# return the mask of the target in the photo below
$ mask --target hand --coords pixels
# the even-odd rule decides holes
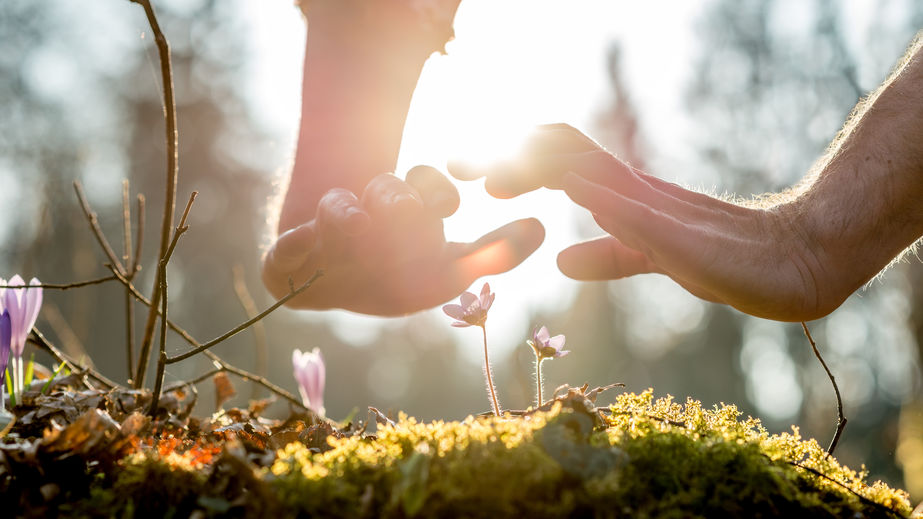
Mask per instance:
[[[480,169],[460,163],[449,164],[450,173],[465,180],[487,175],[485,187],[493,195],[504,199],[544,186],[564,190],[572,200],[590,211],[601,228],[611,234],[569,247],[558,255],[558,266],[565,275],[578,280],[615,279],[642,273],[663,273],[697,296],[710,301],[725,303],[752,315],[784,321],[797,321],[816,318],[834,310],[851,291],[838,290],[835,277],[825,270],[826,263],[807,237],[811,234],[799,227],[798,212],[791,203],[769,208],[744,207],[688,190],[642,173],[620,161],[577,130],[567,125],[541,126],[529,140],[521,156],[516,161]]]
[[[504,272],[518,265],[538,247],[544,238],[544,229],[536,219],[519,220],[498,228],[473,243],[445,242],[442,219],[454,213],[459,203],[458,191],[445,177],[433,168],[418,166],[408,173],[406,182],[390,174],[378,175],[369,182],[360,198],[345,189],[332,189],[322,197],[312,220],[280,235],[263,259],[263,279],[272,294],[279,299],[290,291],[289,278],[297,285],[322,268],[325,273],[312,286],[288,303],[291,307],[313,309],[340,308],[366,314],[385,316],[400,315],[432,307],[455,297],[480,277]]]

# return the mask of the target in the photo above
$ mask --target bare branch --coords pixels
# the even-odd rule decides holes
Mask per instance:
[[[122,260],[127,270],[127,276],[132,277],[135,273],[133,265],[137,264],[137,258],[132,259],[131,207],[130,200],[130,183],[126,178],[123,182],[122,202],[123,230],[123,255]],[[134,364],[134,300],[129,290],[126,287],[124,295],[126,338],[126,375],[130,383],[133,374]]]
[[[169,246],[175,208],[176,189],[178,177],[178,135],[176,117],[176,107],[169,44],[160,27],[150,0],[131,0],[143,7],[158,49],[161,70],[165,119],[165,132],[167,156],[166,179],[166,188],[158,258],[165,257]],[[145,325],[138,364],[133,385],[137,389],[143,386],[144,378],[153,339],[154,325],[157,317],[161,283],[156,275],[151,298],[152,302]]]
[[[167,359],[167,364],[171,364],[179,362],[213,347],[214,346],[233,336],[262,319],[271,313],[291,299],[310,287],[316,279],[322,276],[322,271],[317,271],[314,275],[303,284],[282,298],[255,317],[248,320],[222,335],[187,352]]]
[[[137,194],[137,234],[133,259],[130,271],[128,274],[128,279],[131,280],[140,269],[140,260],[142,252],[142,247],[144,234],[145,220],[144,212],[145,208],[145,198],[143,194]]]
[[[120,386],[97,371],[82,365],[61,351],[45,338],[37,328],[33,328],[28,339],[29,341],[48,352],[60,362],[64,362],[68,369],[77,373],[84,373],[108,389],[116,388]],[[94,388],[84,378],[84,383],[89,389]]]
[[[162,388],[167,357],[166,350],[167,321],[168,317],[167,278],[167,267],[180,237],[189,229],[186,223],[189,212],[198,193],[193,190],[187,203],[179,224],[175,230],[171,241],[164,257],[160,259],[158,267],[161,292],[161,319],[159,352],[155,383],[152,395],[152,400],[149,410],[150,416],[155,416],[159,402],[160,393]]]
[[[0,284],[0,288],[8,289],[9,288],[16,289],[21,288],[40,287],[44,289],[50,289],[65,290],[100,284],[110,281],[116,281],[120,278],[115,274],[85,281],[64,284],[44,283],[33,285],[20,284],[16,285],[4,284]]]
[[[248,318],[254,318],[258,313],[257,307],[247,287],[244,272],[243,266],[239,264],[234,266],[232,270],[234,290]],[[255,370],[258,375],[265,377],[267,372],[267,359],[268,341],[264,323],[261,321],[254,323],[253,328],[255,347]],[[259,386],[254,385],[251,398],[255,399],[259,396],[258,392]]]
[[[845,428],[847,421],[844,415],[841,395],[834,376],[823,359],[811,334],[805,322],[801,322],[803,330],[811,345],[814,353],[816,357],[820,362],[832,384],[834,389],[837,401],[838,422],[835,433],[826,452],[828,456],[832,455]]]
[[[210,350],[204,350],[202,353],[216,364],[221,370],[225,370],[247,380],[260,385],[270,391],[300,407],[305,408],[301,402],[291,393],[270,382],[265,378],[228,364]],[[147,306],[151,306],[151,301],[138,291],[129,280],[115,272],[114,268],[110,267],[118,280],[129,289],[132,294],[138,301]],[[194,338],[185,330],[171,320],[166,319],[168,327],[183,338],[186,342],[195,348],[201,347],[201,343]],[[215,374],[211,371],[209,376]],[[321,274],[318,272],[315,277]]]
[[[91,208],[86,198],[82,185],[79,180],[75,180],[73,184],[77,197],[84,214],[90,225],[92,231],[104,253],[112,264],[117,267],[120,273],[125,274],[125,268],[120,260],[112,248],[99,226],[97,214]]]

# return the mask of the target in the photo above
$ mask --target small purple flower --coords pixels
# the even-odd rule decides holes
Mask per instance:
[[[294,369],[294,377],[297,381],[304,405],[323,418],[325,414],[323,396],[325,385],[325,364],[318,348],[314,348],[311,352],[303,352],[297,349],[293,351],[292,361]]]
[[[457,320],[451,326],[458,327],[479,326],[483,327],[486,322],[487,317],[487,313],[495,298],[495,294],[490,292],[489,283],[484,283],[479,298],[470,292],[463,292],[460,297],[460,304],[448,304],[443,307],[443,311],[449,316]]]
[[[9,312],[11,328],[11,352],[16,359],[22,356],[26,340],[35,323],[42,304],[43,294],[42,286],[17,289],[12,288],[4,289],[2,295],[2,304],[4,309]],[[17,274],[7,282],[0,278],[0,284],[15,286],[25,285],[24,279]],[[40,285],[40,281],[36,278],[32,278],[29,285]]]
[[[5,375],[9,360],[11,349],[11,319],[8,311],[4,310],[0,316],[0,414],[4,409],[3,387],[5,386]]]
[[[562,351],[565,341],[565,335],[558,335],[551,337],[546,327],[542,326],[533,330],[532,338],[528,343],[533,349],[537,357],[541,359],[550,358],[560,358],[570,353],[569,349]]]

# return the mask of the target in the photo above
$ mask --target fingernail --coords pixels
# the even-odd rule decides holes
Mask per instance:
[[[357,234],[362,232],[368,227],[370,219],[366,213],[360,209],[351,206],[346,212],[343,227],[344,232],[351,234]]]

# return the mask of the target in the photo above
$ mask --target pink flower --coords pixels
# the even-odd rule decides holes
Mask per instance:
[[[22,356],[26,340],[34,325],[42,303],[43,288],[39,287],[16,289],[12,288],[2,289],[2,304],[4,309],[9,312],[11,328],[11,351],[13,356],[17,358]],[[0,278],[0,284],[14,286],[25,285],[24,280],[17,274],[7,282]],[[40,281],[33,277],[29,285],[39,285]]]
[[[542,326],[533,331],[532,339],[528,342],[535,352],[536,356],[541,359],[562,357],[570,353],[569,349],[562,351],[565,341],[565,335],[558,335],[551,337],[546,327]]]
[[[484,283],[479,297],[467,291],[462,293],[460,297],[460,304],[448,304],[443,307],[443,311],[449,316],[457,320],[451,324],[456,327],[479,326],[483,327],[486,322],[487,317],[487,313],[495,298],[495,294],[490,292],[489,283]]]
[[[318,348],[314,348],[311,352],[305,353],[297,349],[293,352],[292,361],[294,369],[294,377],[297,381],[304,405],[322,418],[325,414],[323,396],[325,385],[325,364]]]

